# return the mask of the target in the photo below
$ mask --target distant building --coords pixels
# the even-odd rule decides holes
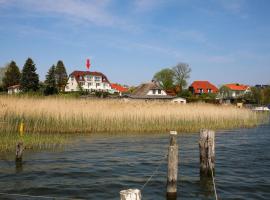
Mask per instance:
[[[167,100],[171,101],[176,100],[173,102],[180,103],[186,103],[185,99],[183,98],[172,96],[168,95],[165,90],[162,89],[157,82],[153,81],[149,83],[144,83],[140,85],[136,88],[132,94],[126,95],[124,96],[130,99],[152,100]]]
[[[207,94],[216,94],[218,92],[218,88],[214,85],[212,84],[208,81],[195,81],[190,85],[189,89],[191,93],[196,95]]]
[[[69,76],[68,81],[66,85],[65,90],[66,92],[79,91],[80,91],[80,88],[85,91],[104,91],[108,92],[111,91],[111,87],[110,83],[108,79],[104,74],[100,72],[80,71],[73,71]]]
[[[8,94],[16,94],[21,92],[20,85],[15,85],[8,87]]]
[[[269,88],[270,86],[270,85],[260,85],[259,84],[255,85],[256,88],[261,89]]]
[[[124,93],[128,92],[128,88],[127,88],[115,83],[111,83],[111,87],[114,93],[115,92],[120,94],[118,95],[122,95]]]
[[[234,99],[239,98],[246,94],[246,93],[250,92],[250,87],[247,85],[240,84],[236,83],[238,84],[226,84],[221,87],[219,93],[220,98],[225,99]]]

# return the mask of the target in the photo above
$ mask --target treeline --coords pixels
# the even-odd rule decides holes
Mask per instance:
[[[46,76],[46,80],[44,82],[40,82],[38,73],[36,71],[36,67],[34,61],[30,58],[28,58],[25,63],[21,72],[15,61],[11,61],[6,67],[1,69],[2,76],[2,81],[0,86],[0,90],[7,91],[10,86],[20,85],[20,90],[24,93],[38,92],[42,93],[46,95],[56,94],[64,91],[65,86],[68,79],[68,77],[65,66],[63,61],[59,60],[56,65],[52,65],[48,71]]]

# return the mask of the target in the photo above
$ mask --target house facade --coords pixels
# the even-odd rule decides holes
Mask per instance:
[[[190,92],[195,95],[208,94],[214,94],[218,93],[218,88],[214,85],[212,84],[208,81],[194,81],[189,87]]]
[[[219,94],[222,99],[234,99],[239,98],[243,96],[247,93],[251,91],[249,86],[247,85],[240,84],[236,83],[238,84],[227,84],[223,85],[220,89]]]
[[[15,85],[8,87],[8,94],[16,94],[21,92],[20,85]]]
[[[100,72],[80,71],[73,71],[69,76],[68,81],[65,87],[65,91],[67,92],[78,91],[81,89],[85,91],[104,91],[108,92],[111,90],[111,86],[109,81],[107,77],[102,73]]]

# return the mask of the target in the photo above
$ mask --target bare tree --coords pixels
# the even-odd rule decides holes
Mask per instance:
[[[183,88],[187,86],[187,79],[191,78],[190,77],[191,69],[187,63],[178,63],[177,65],[173,67],[174,77],[174,79],[176,83],[180,88],[182,92],[182,90]]]

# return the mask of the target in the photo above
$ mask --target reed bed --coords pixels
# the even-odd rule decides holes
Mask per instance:
[[[112,133],[160,133],[175,130],[182,132],[198,132],[201,128],[218,129],[247,128],[256,126],[266,121],[266,116],[247,109],[239,109],[233,106],[225,106],[205,104],[189,104],[185,105],[175,104],[168,102],[152,102],[134,101],[126,102],[119,100],[70,99],[53,97],[45,98],[18,97],[0,96],[0,133],[11,133],[17,131],[19,123],[23,121],[25,125],[25,131],[32,134],[39,133]]]
[[[15,148],[18,141],[22,141],[24,144],[25,149],[32,149],[37,150],[50,149],[50,150],[54,149],[58,149],[64,147],[67,143],[69,141],[67,135],[59,134],[36,134],[28,133],[21,137],[19,134],[15,133],[1,133],[0,136],[1,136],[0,145],[0,154],[1,152],[14,151],[15,153]]]

